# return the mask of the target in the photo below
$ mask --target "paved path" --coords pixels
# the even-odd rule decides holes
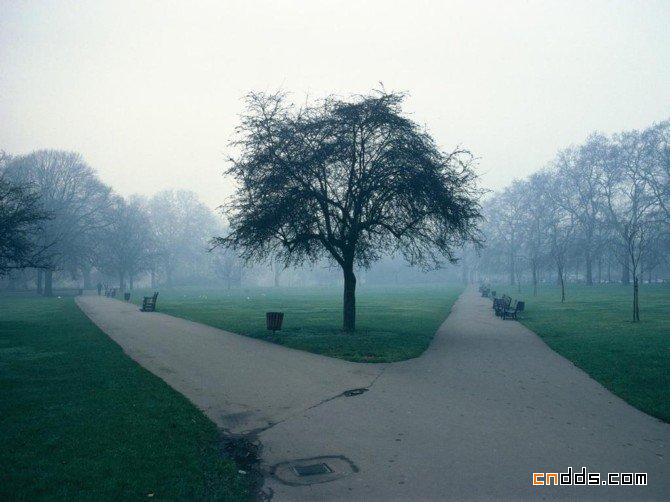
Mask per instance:
[[[139,312],[137,305],[95,295],[77,296],[77,304],[97,325],[123,348],[128,355],[186,396],[226,432],[244,434],[263,429],[349,389],[369,386],[380,373],[381,367],[356,364],[324,357],[229,333],[208,326],[163,314]]]
[[[670,426],[641,413],[607,391],[576,367],[549,349],[537,336],[518,323],[494,318],[488,302],[469,290],[457,302],[429,348],[421,358],[387,365],[353,364],[294,351],[159,314],[143,314],[118,301],[81,296],[78,301],[83,310],[132,356],[196,403],[219,425],[236,433],[255,430],[262,443],[264,465],[272,474],[263,488],[277,500],[413,500],[531,498],[669,499],[670,477],[667,447],[670,442]],[[591,472],[648,472],[648,487],[531,487],[530,472],[560,472],[584,466]],[[298,460],[297,464],[327,463],[335,472],[305,479],[328,482],[302,485],[285,462]],[[340,395],[344,390],[365,386],[370,391],[351,397]]]

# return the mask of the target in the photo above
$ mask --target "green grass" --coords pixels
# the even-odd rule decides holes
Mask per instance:
[[[223,457],[220,438],[215,425],[182,396],[162,381],[132,361],[78,310],[72,299],[0,298],[0,451],[0,500],[69,499],[105,500],[146,499],[152,493],[155,499],[237,500],[250,498],[252,485],[239,471],[234,462]]]
[[[356,362],[389,362],[403,360],[419,356],[428,346],[440,324],[447,316],[453,303],[462,290],[462,286],[448,285],[431,286],[359,287],[357,298],[357,331],[353,334],[341,333],[342,315],[342,291],[337,288],[282,288],[217,290],[192,288],[161,289],[156,310],[237,333],[298,349]],[[274,334],[266,330],[265,311],[285,311],[284,328]],[[139,303],[141,294],[151,294],[147,291],[135,291],[133,300]]]
[[[516,287],[496,287],[498,295],[506,292],[512,297],[526,299],[526,310],[521,321],[541,337],[549,346],[581,368],[608,389],[642,411],[670,423],[670,287],[666,285],[642,285],[640,289],[641,322],[632,323],[632,287],[613,285],[586,286],[569,284],[567,288],[565,304],[560,303],[560,289],[553,287],[541,288],[536,298],[529,287],[523,287],[520,295]]]

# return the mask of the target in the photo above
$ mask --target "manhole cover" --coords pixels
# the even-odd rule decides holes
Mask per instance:
[[[310,485],[329,482],[358,472],[358,468],[350,460],[343,456],[335,455],[323,456],[299,459],[282,462],[271,467],[270,472],[273,477],[283,484],[294,486],[303,485]]]
[[[299,476],[303,477],[307,476],[322,475],[334,472],[324,463],[320,463],[318,464],[304,465],[300,465],[292,466],[292,470]]]

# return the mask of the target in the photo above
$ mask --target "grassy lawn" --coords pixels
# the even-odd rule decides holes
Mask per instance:
[[[0,298],[0,433],[1,437],[0,474],[0,500],[67,499],[110,500],[147,498],[151,493],[155,499],[202,499],[237,500],[250,498],[251,485],[232,460],[223,459],[221,442],[215,425],[180,394],[132,361],[76,308],[73,299]]]
[[[453,303],[462,290],[462,286],[450,285],[416,286],[359,287],[357,297],[357,330],[355,334],[343,334],[340,330],[342,319],[342,291],[338,288],[284,288],[209,290],[195,288],[161,289],[157,305],[158,311],[294,348],[352,361],[365,362],[387,362],[403,360],[419,356],[427,347],[440,324],[447,316]],[[285,311],[284,328],[274,334],[266,330],[265,311]],[[134,301],[139,302],[141,294],[151,294],[147,291],[133,292]]]
[[[670,423],[670,285],[644,285],[640,289],[641,321],[637,323],[632,322],[632,288],[619,285],[602,285],[590,287],[582,285],[568,285],[565,304],[560,303],[560,289],[552,287],[541,288],[537,297],[533,297],[531,288],[523,287],[520,295],[516,287],[496,287],[498,294],[506,292],[513,298],[526,299],[526,310],[522,322],[544,339],[551,348],[576,364],[604,386],[634,406],[665,421]]]

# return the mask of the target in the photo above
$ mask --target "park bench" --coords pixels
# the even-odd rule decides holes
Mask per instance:
[[[507,308],[503,311],[502,316],[502,320],[511,319],[517,319],[517,313],[524,311],[525,307],[525,301],[516,301],[516,302],[513,308]]]
[[[155,311],[157,296],[158,298],[158,292],[154,292],[153,296],[147,296],[143,297],[143,301],[142,306],[140,310],[144,312],[151,312]]]
[[[511,297],[505,295],[501,296],[503,297],[498,298],[494,298],[494,302],[493,306],[494,310],[496,316],[502,317],[504,313],[510,306],[511,301]]]

